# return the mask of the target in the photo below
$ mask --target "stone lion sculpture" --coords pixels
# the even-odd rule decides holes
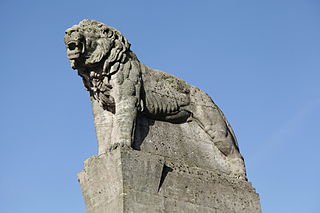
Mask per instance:
[[[100,124],[110,120],[112,124],[105,128],[98,128],[96,123],[98,139],[102,136],[99,146],[99,153],[103,153],[121,146],[131,147],[133,142],[135,126],[138,115],[146,116],[147,118],[174,123],[181,123],[194,121],[211,137],[212,141],[223,154],[231,158],[242,158],[240,154],[236,138],[232,129],[222,112],[207,94],[196,87],[188,84],[184,81],[164,72],[153,69],[141,63],[136,56],[130,49],[130,45],[126,38],[116,29],[94,20],[92,21],[86,19],[66,30],[64,39],[67,51],[67,55],[73,69],[77,69],[80,76],[82,77],[85,88],[89,91],[92,102],[98,104],[92,107],[100,108],[98,110],[106,112],[106,116],[100,119]]]

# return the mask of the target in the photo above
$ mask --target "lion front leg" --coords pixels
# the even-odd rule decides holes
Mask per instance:
[[[137,101],[136,102],[136,98],[132,97],[128,100],[124,101],[118,104],[117,110],[118,108],[119,110],[115,117],[114,124],[111,141],[111,145],[110,149],[112,150],[115,149],[120,146],[121,147],[131,147],[132,142],[134,133],[136,118],[137,114],[137,110],[135,106]]]
[[[114,117],[113,113],[103,109],[98,101],[91,97],[92,105],[92,112],[93,110],[95,128],[98,142],[98,153],[99,155],[107,152],[108,151],[111,144],[112,129],[114,124]]]
[[[136,123],[137,113],[138,109],[137,108],[139,98],[136,95],[136,85],[128,79],[123,83],[119,89],[120,89],[119,101],[116,105],[116,112],[114,120],[113,133],[112,131],[111,145],[110,149],[112,150],[118,147],[131,147],[132,143],[133,143],[134,133]]]

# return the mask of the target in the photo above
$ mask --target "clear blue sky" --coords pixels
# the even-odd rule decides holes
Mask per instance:
[[[314,0],[214,0],[184,1],[180,0],[142,1],[85,1],[81,0],[59,1],[26,1],[0,0],[1,35],[0,65],[1,69],[0,86],[0,143],[0,213],[29,213],[86,212],[76,175],[83,167],[83,160],[97,153],[97,148],[89,97],[83,88],[81,80],[71,68],[66,57],[63,40],[64,30],[85,18],[99,20],[120,30],[131,42],[133,50],[144,64],[171,73],[204,90],[213,98],[227,116],[235,131],[245,160],[249,179],[260,195],[263,212],[270,213],[320,213],[319,131],[320,113],[320,1]]]

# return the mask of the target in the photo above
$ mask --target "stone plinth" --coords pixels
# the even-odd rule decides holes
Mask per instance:
[[[86,205],[87,213],[154,213],[169,213],[173,212],[180,213],[194,212],[203,213],[209,212],[224,213],[261,213],[259,197],[251,185],[246,179],[242,159],[230,159],[226,157],[210,142],[210,138],[196,123],[192,122],[181,124],[173,124],[159,121],[155,121],[140,117],[137,123],[134,149],[118,148],[107,153],[87,159],[84,164],[84,169],[78,175]]]

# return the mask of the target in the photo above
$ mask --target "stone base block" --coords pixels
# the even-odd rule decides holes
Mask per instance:
[[[88,213],[196,213],[257,213],[261,212],[260,207],[259,197],[249,182],[243,179],[233,178],[226,175],[220,174],[213,170],[190,166],[183,162],[158,155],[126,148],[119,148],[106,154],[91,157],[85,161],[83,170],[78,175]]]

